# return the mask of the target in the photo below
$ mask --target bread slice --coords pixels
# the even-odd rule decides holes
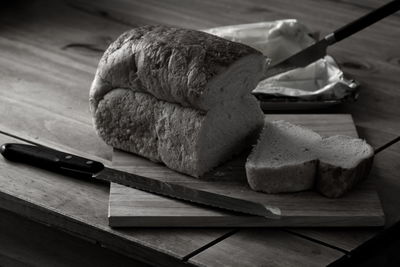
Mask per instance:
[[[324,138],[316,148],[316,154],[319,158],[318,175],[315,186],[316,186],[316,190],[329,197],[339,197],[352,188],[363,179],[366,178],[372,166],[374,154],[373,148],[363,140],[341,135]]]
[[[269,193],[295,192],[314,188],[323,195],[334,198],[342,196],[361,180],[366,177],[371,167],[374,153],[372,148],[364,140],[340,135],[324,138],[313,131],[284,121],[265,122],[264,129],[258,142],[249,156],[246,163],[246,172],[249,185],[254,190]]]
[[[172,169],[197,177],[210,170],[251,144],[250,140],[255,140],[263,126],[263,114],[256,99],[249,93],[257,84],[264,70],[265,58],[257,51],[247,46],[231,42],[205,33],[189,30],[157,26],[145,26],[125,33],[108,48],[100,62],[90,93],[90,102],[94,125],[99,136],[108,144],[114,147],[143,156],[157,162],[162,162]]]

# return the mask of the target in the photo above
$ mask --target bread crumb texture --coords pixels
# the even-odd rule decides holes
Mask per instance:
[[[363,140],[347,136],[339,135],[323,138],[312,130],[283,121],[265,122],[263,131],[259,140],[246,162],[246,171],[249,184],[253,190],[274,193],[292,192],[313,189],[328,197],[335,198],[342,196],[368,175],[372,165],[374,152],[372,147]]]

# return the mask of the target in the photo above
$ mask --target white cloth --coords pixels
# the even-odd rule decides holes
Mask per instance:
[[[268,98],[295,98],[308,101],[317,100],[339,100],[348,97],[356,97],[358,84],[354,81],[345,78],[343,73],[335,61],[331,56],[327,56],[311,64],[304,68],[300,68],[293,70],[262,80],[253,92],[264,95]],[[278,62],[290,56],[315,43],[313,36],[317,35],[311,32],[306,26],[293,19],[288,19],[269,22],[263,22],[219,27],[203,30],[204,31],[221,37],[230,40],[246,44],[260,51],[269,58],[271,63]]]

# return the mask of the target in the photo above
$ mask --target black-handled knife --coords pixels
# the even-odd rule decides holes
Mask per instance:
[[[21,144],[15,144],[9,143],[1,146],[0,150],[2,155],[8,160],[28,164],[62,174],[71,175],[78,178],[90,179],[93,175],[104,169],[104,165],[102,163],[94,161],[45,147]]]
[[[365,15],[329,34],[319,41],[290,57],[280,62],[275,63],[271,62],[272,66],[268,68],[263,79],[288,71],[297,68],[304,67],[326,55],[327,47],[340,41],[390,15],[400,10],[400,0],[396,0],[390,2],[371,12]]]
[[[156,179],[141,176],[105,167],[102,163],[89,159],[45,147],[15,143],[8,143],[1,146],[0,151],[3,156],[8,160],[27,164],[45,169],[54,172],[92,181],[98,181],[113,182],[137,189],[173,198],[192,202],[222,209],[248,214],[261,216],[272,219],[276,219],[280,218],[280,212],[279,208],[266,206],[260,203],[235,198],[206,191],[192,188],[173,183],[160,181]]]

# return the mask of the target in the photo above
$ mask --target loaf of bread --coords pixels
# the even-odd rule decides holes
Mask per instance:
[[[257,145],[253,149],[246,162],[246,172],[249,185],[253,190],[274,193],[292,192],[313,189],[328,197],[335,198],[343,195],[352,188],[361,180],[367,176],[371,167],[374,153],[373,148],[361,139],[340,135],[323,138],[312,130],[283,121],[276,121],[272,122],[266,122],[262,133]]]
[[[233,42],[199,31],[159,26],[144,26],[124,33],[107,49],[100,62],[90,92],[90,104],[95,128],[99,136],[108,144],[114,147],[143,156],[157,162],[162,162],[172,169],[197,177],[230,158],[245,147],[250,145],[249,141],[258,134],[263,124],[263,114],[257,101],[250,93],[256,86],[263,74],[266,60],[261,53],[245,45]]]

